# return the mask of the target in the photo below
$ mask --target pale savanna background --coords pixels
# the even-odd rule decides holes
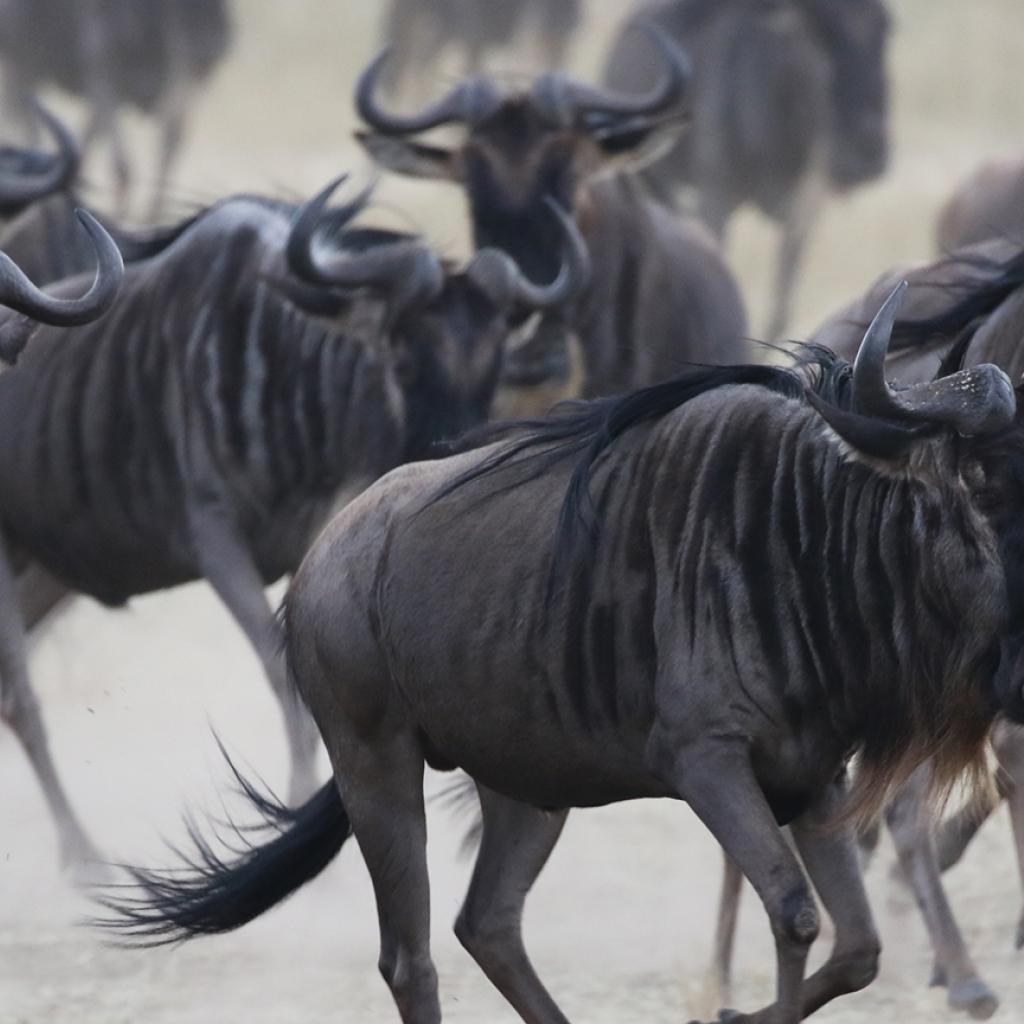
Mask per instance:
[[[0,732],[0,1024],[269,1024],[396,1021],[390,998],[376,972],[376,921],[368,878],[354,844],[289,904],[239,933],[174,950],[132,953],[108,948],[76,921],[90,910],[58,873],[53,832],[34,780],[9,733]],[[226,775],[210,733],[214,727],[236,757],[282,789],[286,765],[277,712],[253,655],[208,589],[198,585],[136,601],[116,613],[81,600],[34,640],[32,666],[60,766],[88,827],[113,860],[162,861],[161,837],[180,838],[183,806],[220,812]],[[572,1021],[608,1024],[680,1022],[709,1011],[702,995],[720,867],[716,848],[684,805],[638,803],[575,814],[527,906],[527,941],[539,969]],[[959,178],[982,158],[1024,150],[1024,9],[1019,0],[893,0],[893,166],[885,181],[829,206],[810,247],[792,334],[800,337],[889,265],[931,255],[935,211]],[[362,182],[369,169],[350,139],[352,81],[377,47],[383,4],[369,0],[234,0],[239,33],[233,53],[199,103],[174,193],[185,204],[247,189],[305,196],[343,169]],[[1024,956],[1014,953],[1011,939],[1022,899],[1003,814],[987,825],[965,863],[948,876],[949,891],[975,958],[1004,1001],[997,1022],[1024,1018]],[[870,873],[870,889],[886,948],[879,982],[821,1012],[821,1022],[928,1024],[950,1019],[942,991],[926,989],[931,957],[918,916],[887,880],[892,851],[885,845]],[[430,817],[435,945],[447,1021],[502,1024],[516,1019],[449,934],[470,870],[455,854],[463,823],[435,806]],[[466,251],[466,226],[459,194],[443,186],[385,180],[379,194],[386,217],[417,226],[451,255]],[[748,894],[741,922],[737,1004],[749,1010],[770,997],[773,961],[763,914]],[[744,216],[729,246],[757,325],[763,324],[774,236],[755,216]],[[572,49],[572,64],[582,75],[595,71],[626,3],[591,0],[586,32]],[[151,129],[133,121],[129,137],[150,178]],[[497,69],[522,73],[534,60],[528,46],[495,60]],[[102,161],[87,169],[97,184],[107,177]],[[450,81],[451,61],[437,72],[438,90]],[[81,112],[56,100],[73,121]]]

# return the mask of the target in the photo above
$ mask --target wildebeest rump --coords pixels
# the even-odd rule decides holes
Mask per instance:
[[[160,255],[128,266],[120,301],[102,325],[61,333],[39,330],[15,369],[0,376],[0,422],[8,440],[0,457],[0,516],[8,561],[36,561],[67,587],[115,606],[138,594],[199,578],[208,579],[256,649],[284,712],[293,761],[293,788],[310,792],[315,736],[286,679],[280,648],[280,633],[262,587],[298,565],[309,541],[333,508],[400,461],[435,455],[434,444],[484,419],[498,377],[510,308],[526,294],[547,302],[572,293],[576,257],[550,288],[528,286],[503,254],[480,252],[463,272],[447,269],[419,240],[378,231],[340,232],[366,197],[321,217],[325,194],[306,207],[254,197],[227,199],[192,221]],[[6,718],[22,738],[57,820],[64,862],[78,869],[95,855],[56,778],[35,699],[29,687],[17,611],[10,587],[0,590],[0,675]],[[315,283],[289,278],[289,257],[307,276],[320,275]],[[294,215],[304,231],[289,249]],[[570,249],[583,248],[569,232]]]
[[[556,72],[539,77],[527,91],[504,92],[493,79],[477,77],[464,80],[440,100],[410,116],[384,110],[376,87],[389,55],[386,50],[364,73],[357,91],[357,109],[372,130],[360,138],[381,165],[403,173],[455,181],[466,191],[476,246],[495,246],[508,252],[533,278],[546,279],[552,274],[556,250],[543,200],[550,195],[574,214],[591,253],[592,281],[580,301],[567,311],[567,331],[550,333],[555,338],[576,335],[582,348],[585,395],[606,394],[667,379],[691,364],[739,362],[746,355],[744,310],[738,288],[709,235],[697,222],[683,220],[651,197],[641,182],[623,170],[679,128],[689,75],[687,58],[666,37],[653,33],[650,54],[661,54],[662,78],[649,92],[622,95],[590,87]],[[449,122],[465,127],[465,141],[453,151],[417,141],[419,134]]]
[[[0,54],[9,101],[21,105],[43,85],[52,84],[87,101],[91,109],[83,149],[102,137],[109,139],[114,168],[117,213],[124,214],[132,174],[117,122],[121,106],[131,106],[160,118],[161,142],[157,162],[157,181],[152,203],[152,216],[158,215],[178,151],[192,94],[223,58],[231,39],[227,0],[2,0],[0,7]]]
[[[931,754],[946,782],[978,762],[996,709],[1024,717],[1021,677],[1005,627],[1009,597],[1004,578],[1003,521],[971,482],[990,469],[988,487],[1020,491],[1022,480],[1002,467],[1007,445],[1019,446],[1012,387],[1000,370],[979,367],[935,384],[895,392],[884,379],[883,362],[897,294],[870,328],[854,370],[819,351],[797,373],[773,367],[710,368],[616,399],[598,400],[455,459],[398,469],[346,508],[323,533],[294,578],[285,606],[289,666],[327,744],[336,779],[300,810],[288,811],[256,797],[274,829],[228,864],[206,845],[187,871],[134,873],[142,891],[113,902],[119,927],[143,941],[166,942],[240,927],[319,872],[353,830],[374,882],[381,930],[380,966],[405,1024],[437,1024],[441,1017],[429,942],[429,906],[422,785],[424,765],[468,770],[481,788],[485,825],[477,866],[455,931],[520,1016],[537,1024],[566,1024],[526,958],[520,931],[524,898],[555,844],[569,808],[654,796],[685,798],[751,880],[768,910],[778,950],[778,1002],[744,1021],[789,1024],[874,977],[878,945],[863,891],[849,822],[842,824],[843,763],[859,751],[862,767],[847,814],[876,807],[891,785]],[[809,884],[778,824],[786,821],[837,929],[833,957],[805,982],[805,961],[819,923]]]
[[[1019,157],[987,162],[974,171],[953,193],[940,212],[937,229],[937,242],[941,252],[948,254],[962,247],[992,238],[1005,237],[1020,245],[1024,243],[1024,160]]]
[[[694,59],[693,124],[644,174],[667,200],[686,184],[694,187],[698,212],[720,240],[734,211],[748,202],[782,225],[777,265],[774,303],[766,334],[771,340],[781,337],[789,319],[792,294],[805,241],[826,189],[845,190],[878,177],[886,167],[888,151],[885,49],[888,21],[882,0],[658,0],[643,5],[627,23],[610,56],[605,79],[616,89],[640,89],[650,84],[653,76],[636,27],[655,23],[688,50]]]

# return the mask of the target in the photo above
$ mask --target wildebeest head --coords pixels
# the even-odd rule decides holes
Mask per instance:
[[[545,198],[554,198],[563,208],[573,212],[586,233],[587,209],[585,185],[599,174],[649,159],[681,129],[690,71],[689,60],[676,44],[660,30],[649,26],[647,30],[665,65],[662,80],[645,95],[627,96],[586,85],[557,72],[541,75],[527,90],[505,91],[493,79],[478,75],[462,81],[438,101],[408,117],[385,110],[377,97],[377,85],[390,52],[386,50],[364,71],[356,91],[356,108],[372,130],[358,137],[379,163],[402,174],[459,181],[465,188],[469,199],[476,246],[499,248],[510,254],[531,280],[549,280],[557,272],[560,228],[545,208]],[[464,141],[454,151],[418,142],[414,137],[437,127],[451,124],[465,127]]]
[[[326,206],[337,180],[301,208],[294,221],[288,247],[289,270],[315,291],[297,300],[309,310],[326,301],[318,311],[329,315],[347,307],[354,290],[367,290],[381,300],[380,334],[394,362],[396,377],[405,397],[411,457],[423,456],[436,440],[453,437],[486,419],[497,383],[514,313],[519,310],[554,311],[573,299],[589,277],[587,250],[573,220],[550,199],[545,202],[546,215],[555,225],[562,262],[549,284],[537,284],[528,279],[508,254],[490,247],[477,251],[466,266],[458,270],[446,264],[418,238],[380,231],[347,231],[343,226],[364,205],[368,191],[340,210],[328,211]]]
[[[830,157],[830,172],[833,183],[840,188],[848,188],[882,175],[888,161],[889,147],[887,123],[888,89],[885,58],[890,22],[883,0],[801,0],[829,56],[832,73],[832,110],[834,119]]]
[[[40,150],[7,146],[0,147],[0,217],[8,218],[16,215],[31,204],[68,187],[72,182],[79,167],[79,152],[74,139],[64,124],[39,104],[35,104],[36,113],[57,144],[57,151],[51,154]]]
[[[63,327],[88,323],[99,318],[114,302],[123,277],[124,268],[123,259],[116,243],[98,221],[86,210],[78,210],[77,214],[96,251],[97,267],[93,283],[84,294],[74,298],[66,293],[80,291],[80,278],[75,278],[55,285],[50,295],[36,287],[6,253],[0,252],[0,306],[6,307],[0,313],[0,360],[11,364],[15,361],[39,322]]]

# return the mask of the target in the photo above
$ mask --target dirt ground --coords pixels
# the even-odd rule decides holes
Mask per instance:
[[[376,969],[376,923],[368,877],[352,844],[318,880],[285,906],[238,934],[171,951],[127,952],[106,947],[77,921],[90,910],[58,873],[51,825],[22,753],[7,733],[0,736],[0,1024],[279,1024],[339,1021],[373,1024],[397,1019]],[[93,836],[114,859],[154,863],[165,858],[160,837],[179,838],[184,805],[219,812],[225,773],[210,734],[214,727],[233,753],[278,788],[284,785],[284,751],[277,713],[254,658],[211,592],[198,585],[136,601],[116,613],[82,600],[34,641],[32,667],[60,766]],[[571,1020],[612,1024],[679,1022],[707,1012],[703,989],[718,882],[718,851],[685,806],[651,802],[575,814],[527,907],[527,941],[539,969]],[[815,237],[798,300],[797,337],[893,263],[929,256],[935,209],[959,177],[982,157],[1017,152],[1024,115],[1024,10],[1017,0],[894,0],[894,165],[885,182],[831,205]],[[240,33],[234,54],[200,102],[175,195],[185,203],[245,189],[306,194],[346,166],[360,179],[367,168],[349,140],[351,82],[375,47],[379,5],[361,0],[235,0]],[[1011,949],[1021,898],[1005,818],[1000,814],[983,831],[966,862],[947,878],[952,899],[983,975],[1003,998],[997,1021],[1024,1020],[1024,956]],[[822,1022],[930,1024],[949,1018],[942,992],[926,988],[931,959],[919,917],[888,881],[891,850],[885,845],[868,879],[886,950],[880,979],[869,990],[820,1012]],[[447,1021],[498,1024],[515,1019],[449,933],[469,874],[455,852],[463,823],[436,805],[430,818],[435,945]],[[438,245],[455,254],[465,247],[464,216],[455,190],[421,184],[386,182],[381,197],[388,216],[420,225]],[[737,1004],[750,1009],[769,997],[773,957],[763,915],[748,896],[741,922]],[[752,215],[739,223],[730,248],[758,324],[763,321],[772,236]],[[595,68],[623,3],[591,0],[588,30],[572,54],[581,72]],[[151,139],[148,127],[132,123],[132,141],[141,150]],[[527,60],[503,58],[521,72]]]

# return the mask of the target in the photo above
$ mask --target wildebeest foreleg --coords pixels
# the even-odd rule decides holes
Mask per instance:
[[[292,771],[289,799],[293,807],[302,803],[315,789],[314,765],[319,740],[312,719],[288,678],[280,629],[263,589],[263,581],[247,546],[227,517],[214,507],[204,506],[193,511],[190,520],[200,571],[213,587],[249,640],[260,659],[283,714],[290,751]]]
[[[569,1024],[535,973],[523,946],[521,926],[524,901],[557,841],[567,818],[567,811],[544,812],[499,795],[483,787],[479,787],[483,820],[482,838],[468,894],[455,926],[457,937],[492,982],[528,1024]]]
[[[12,729],[24,748],[41,786],[57,828],[62,865],[84,881],[94,880],[100,864],[99,856],[72,808],[59,777],[52,757],[39,703],[31,687],[28,673],[25,629],[19,608],[17,587],[5,546],[0,540],[0,716]]]
[[[835,925],[835,941],[829,958],[803,985],[803,1013],[806,1017],[834,998],[866,987],[876,976],[880,946],[863,883],[857,841],[852,827],[836,827],[835,818],[840,813],[845,794],[845,784],[840,781],[831,786],[811,810],[792,824],[792,832],[803,863],[826,910]]]
[[[175,83],[162,103],[159,121],[160,142],[158,147],[155,188],[148,213],[148,219],[153,222],[158,221],[162,215],[172,170],[176,164],[184,132],[184,122],[190,96],[190,90],[184,81]]]
[[[950,1007],[966,1010],[977,1019],[989,1018],[998,1006],[998,998],[979,976],[969,954],[942,885],[930,822],[926,812],[926,802],[930,768],[926,763],[915,772],[893,797],[886,811],[886,821],[898,853],[902,869],[911,887],[926,924],[935,954],[934,984],[948,984]]]
[[[805,174],[790,200],[786,214],[782,222],[772,309],[766,333],[767,341],[777,341],[781,339],[790,321],[794,289],[799,272],[807,238],[811,228],[817,217],[824,194],[824,177],[816,167],[812,167]]]
[[[1006,722],[1000,722],[993,733],[993,745],[1000,767],[1000,791],[1005,795],[1009,809],[1021,879],[1024,885],[1024,729]],[[1024,949],[1024,915],[1023,913],[1016,932],[1015,943],[1017,949]]]
[[[744,1024],[795,1024],[802,1019],[802,986],[808,952],[819,931],[818,914],[809,885],[756,780],[745,745],[727,740],[690,743],[682,751],[665,755],[672,763],[671,775],[679,791],[754,887],[766,909],[775,939],[777,958],[777,999],[774,1004],[754,1014],[731,1018]]]

